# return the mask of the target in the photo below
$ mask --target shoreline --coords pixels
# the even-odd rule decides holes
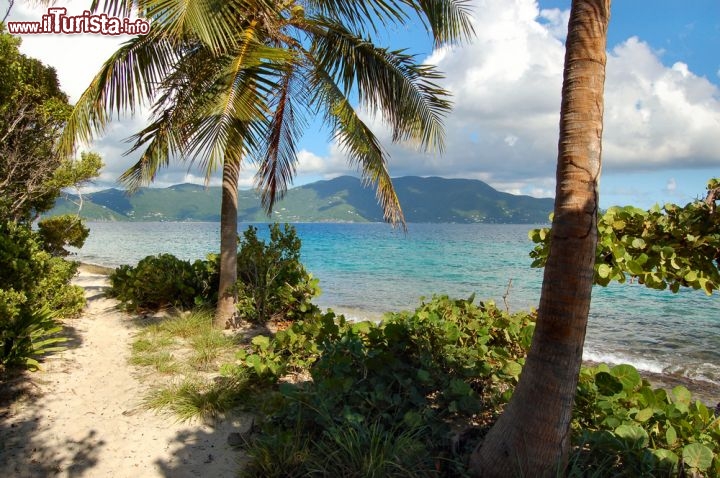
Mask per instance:
[[[655,387],[665,389],[669,392],[676,386],[680,385],[686,387],[692,394],[694,398],[698,399],[711,408],[720,405],[720,384],[704,380],[693,379],[688,377],[655,372],[639,368],[634,364],[628,363],[636,368],[642,377],[647,380]],[[357,308],[349,309],[341,307],[328,306],[323,309],[332,309],[339,314],[345,314],[348,320],[368,320],[373,321],[382,320],[382,314],[376,314]],[[90,274],[108,276],[115,268],[99,264],[79,261],[79,272]],[[611,367],[625,362],[601,362],[583,359],[583,366],[595,366],[604,363]]]

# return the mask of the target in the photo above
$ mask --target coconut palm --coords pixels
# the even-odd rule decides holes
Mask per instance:
[[[603,126],[603,94],[605,74],[607,30],[610,12],[610,0],[573,0],[568,27],[562,96],[556,193],[550,250],[545,268],[536,328],[530,350],[519,382],[507,407],[471,458],[470,469],[475,476],[490,477],[523,476],[543,477],[560,475],[569,450],[570,422],[580,367],[590,304],[597,239],[598,188],[601,166],[601,145]]]
[[[220,289],[215,325],[224,326],[234,312],[233,285],[236,279],[237,216],[237,190],[240,170],[249,162],[257,166],[256,182],[265,210],[270,213],[276,200],[281,199],[297,170],[296,144],[309,118],[319,113],[350,161],[359,168],[366,183],[374,183],[387,222],[405,224],[387,167],[388,158],[379,141],[354,107],[352,102],[379,114],[392,131],[392,141],[414,141],[422,150],[443,150],[442,118],[451,106],[447,92],[434,83],[442,76],[433,66],[420,64],[411,54],[376,46],[371,40],[378,28],[405,22],[418,16],[438,46],[461,40],[471,34],[467,0],[178,0],[105,0],[101,8],[106,14],[128,16],[133,10],[151,22],[150,33],[126,41],[104,64],[74,108],[59,147],[64,154],[72,154],[78,141],[89,141],[104,130],[114,113],[133,112],[142,101],[152,105],[151,123],[133,137],[132,151],[142,151],[139,161],[120,177],[131,190],[153,181],[159,169],[179,159],[200,165],[207,178],[222,166]],[[100,0],[93,0],[92,10],[100,9]]]

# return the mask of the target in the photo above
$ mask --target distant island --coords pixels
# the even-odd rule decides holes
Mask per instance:
[[[546,223],[553,208],[553,199],[516,195],[498,191],[479,180],[408,176],[393,179],[407,221],[415,223],[488,223],[531,224]],[[266,215],[254,190],[239,190],[239,220],[246,222],[381,222],[383,217],[372,187],[364,187],[360,179],[348,175],[329,180],[319,181],[290,189],[284,199],[276,204],[271,217]],[[182,184],[163,188],[142,188],[130,196],[125,191],[113,188],[83,195],[82,217],[91,221],[219,221],[221,188],[189,184]],[[43,216],[50,216],[77,212],[76,196],[66,195],[58,199],[54,208]]]

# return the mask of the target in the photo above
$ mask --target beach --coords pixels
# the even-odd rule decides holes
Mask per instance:
[[[141,382],[133,366],[128,363],[132,339],[137,329],[132,317],[116,309],[116,302],[103,296],[108,277],[84,271],[73,281],[85,289],[88,304],[81,317],[66,321],[65,332],[71,337],[66,350],[48,357],[42,365],[42,369],[8,381],[0,387],[0,476],[15,477],[76,476],[127,478],[179,477],[236,477],[243,456],[228,444],[229,433],[244,431],[251,423],[246,417],[234,416],[216,423],[180,423],[172,416],[156,414],[144,408],[141,403],[149,385]]]

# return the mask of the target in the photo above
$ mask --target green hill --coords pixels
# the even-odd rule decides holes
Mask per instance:
[[[553,199],[520,196],[499,192],[480,180],[408,177],[393,179],[407,222],[468,223],[546,223],[553,206]],[[321,222],[382,222],[382,212],[376,201],[374,189],[363,186],[359,178],[344,176],[330,180],[317,182],[290,189],[282,201],[277,202],[270,218],[263,211],[255,191],[249,190],[239,191],[238,205],[240,221]],[[220,187],[206,187],[190,184],[182,184],[164,188],[143,188],[131,196],[118,189],[110,189],[84,195],[82,216],[89,220],[110,221],[219,221],[221,191]],[[77,207],[72,201],[77,198],[70,196],[59,200],[55,208],[48,215],[76,212]]]

